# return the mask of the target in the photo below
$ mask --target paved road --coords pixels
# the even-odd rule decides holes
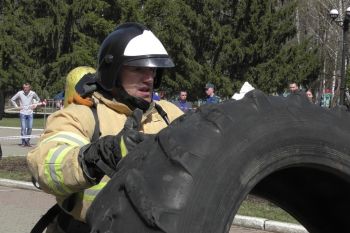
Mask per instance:
[[[42,192],[0,186],[0,204],[1,208],[0,215],[0,232],[17,233],[28,233],[43,213],[45,213],[55,202],[54,198]]]
[[[19,233],[25,233],[30,232],[31,229],[37,221],[55,202],[54,197],[45,193],[37,191],[0,186],[0,204],[1,208],[0,215],[0,232]],[[230,231],[230,233],[268,233],[265,231],[261,231],[252,229],[248,229],[235,226],[233,226]]]
[[[10,139],[11,136],[20,136],[20,128],[8,127],[1,127],[0,125],[0,142],[3,154],[3,157],[14,156],[24,156],[33,148],[27,147],[22,147],[19,145],[21,141],[19,140],[21,139]],[[39,135],[41,134],[43,130],[41,129],[33,129],[32,134],[33,135]],[[32,138],[31,142],[34,147],[38,140],[37,138]]]

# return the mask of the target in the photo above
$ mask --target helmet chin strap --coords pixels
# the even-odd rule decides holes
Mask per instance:
[[[137,108],[141,109],[144,113],[145,112],[149,109],[150,105],[151,104],[147,101],[143,99],[138,97],[134,97],[130,95],[121,87],[117,87],[117,90],[115,94],[114,93],[114,98],[119,102],[126,104],[132,111],[136,109]]]
[[[114,99],[120,102],[125,104],[133,111],[137,108],[141,109],[144,113],[150,108],[151,104],[151,103],[143,99],[138,97],[134,97],[130,95],[121,87],[117,87],[117,90],[115,94],[114,92]],[[156,110],[161,116],[164,120],[167,125],[171,124],[170,123],[169,119],[166,112],[165,112],[161,106],[155,103],[154,105]]]

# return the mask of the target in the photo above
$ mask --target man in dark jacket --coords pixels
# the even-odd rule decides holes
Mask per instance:
[[[215,94],[215,90],[214,90],[215,88],[213,84],[211,83],[207,83],[205,87],[205,90],[207,97],[204,102],[206,103],[204,104],[213,104],[220,103],[221,101],[220,97],[216,95]]]
[[[191,103],[187,101],[187,91],[182,90],[179,95],[178,100],[173,103],[178,107],[184,112],[186,113],[187,112],[190,110],[192,110],[192,105]]]

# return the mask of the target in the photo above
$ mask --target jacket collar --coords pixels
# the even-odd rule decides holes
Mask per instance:
[[[93,100],[95,105],[99,104],[97,103],[102,103],[106,105],[108,107],[114,110],[119,113],[129,116],[132,114],[132,110],[126,105],[117,101],[114,99],[109,99],[105,97],[100,93],[98,92],[94,92],[93,95]],[[158,112],[154,106],[155,104],[153,101],[150,105],[149,109],[143,114],[142,121],[143,122],[149,117],[153,114]]]

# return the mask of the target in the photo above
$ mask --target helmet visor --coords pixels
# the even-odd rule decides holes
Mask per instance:
[[[140,56],[138,57],[127,57],[126,61],[123,63],[124,65],[140,67],[146,67],[165,68],[170,68],[175,66],[171,58],[168,57],[170,56],[165,56],[159,55],[161,56],[151,57]]]

